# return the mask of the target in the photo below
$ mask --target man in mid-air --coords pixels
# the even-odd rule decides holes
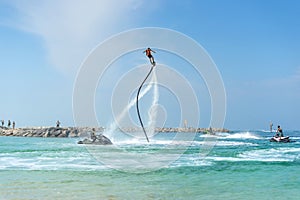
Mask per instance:
[[[142,52],[145,53],[146,51],[146,55],[149,59],[152,65],[155,66],[155,63],[154,58],[151,53],[151,52],[156,53],[156,52],[149,48],[148,48],[144,51]]]

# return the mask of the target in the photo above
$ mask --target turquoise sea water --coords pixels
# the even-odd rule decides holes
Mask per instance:
[[[150,144],[143,141],[126,139],[113,142],[117,145],[110,147],[98,146],[90,147],[76,144],[79,138],[36,138],[14,137],[0,137],[0,199],[8,200],[17,199],[150,199],[299,199],[300,193],[300,131],[285,131],[285,135],[289,135],[294,142],[290,143],[271,143],[267,140],[271,137],[272,133],[265,131],[236,131],[232,133],[218,133],[214,145],[205,156],[201,155],[201,150],[209,139],[206,135],[197,134],[191,143],[178,137],[174,143],[175,133],[161,133],[150,139]],[[140,170],[141,166],[146,168],[148,170]]]

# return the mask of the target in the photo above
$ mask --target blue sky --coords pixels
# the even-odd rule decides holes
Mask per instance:
[[[55,1],[32,1],[0,0],[0,63],[1,77],[0,81],[2,88],[0,104],[0,118],[7,120],[15,120],[18,126],[53,126],[58,118],[64,126],[73,126],[72,100],[73,86],[79,67],[90,51],[97,45],[110,36],[129,29],[145,27],[160,27],[172,29],[183,33],[192,38],[204,47],[216,64],[224,81],[227,98],[227,112],[224,127],[231,129],[267,129],[270,119],[275,125],[279,124],[285,129],[300,129],[300,19],[300,2],[296,0],[281,1],[261,0],[240,1],[236,0],[216,0],[204,1],[198,0],[174,1],[145,1],[139,0],[117,1],[113,0],[93,1]],[[101,113],[100,124],[106,126],[111,120],[108,113]],[[206,122],[199,125],[207,126]],[[168,125],[173,125],[171,120]]]

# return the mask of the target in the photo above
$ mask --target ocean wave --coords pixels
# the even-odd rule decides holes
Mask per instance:
[[[190,141],[176,140],[156,140],[152,139],[149,143],[145,140],[133,139],[129,140],[127,140],[119,141],[115,143],[113,143],[117,146],[130,145],[135,146],[146,145],[144,146],[155,145],[177,145],[188,146],[194,144],[194,141]]]
[[[299,158],[300,148],[276,148],[278,149],[273,148],[271,149],[265,149],[253,150],[241,153],[237,156],[243,159],[259,161],[293,161]]]
[[[291,136],[290,138],[289,136],[290,139],[295,140],[300,140],[300,137]]]
[[[0,160],[1,164],[0,165],[0,169],[5,170],[59,170],[63,170],[67,169],[76,170],[94,170],[105,169],[106,167],[97,162],[93,159],[79,158],[74,157],[66,158],[51,158],[47,157],[35,158],[30,158],[10,157],[1,157]]]
[[[180,167],[193,166],[211,166],[215,163],[211,161],[199,156],[191,155],[189,156],[183,156],[179,159],[169,165],[170,168]]]
[[[228,141],[218,141],[216,144],[216,146],[258,146],[258,144],[251,143],[245,142]]]
[[[276,129],[275,129],[271,131],[269,130],[259,130],[260,132],[269,133],[273,133],[277,131]]]
[[[146,141],[128,140],[126,140],[122,141],[115,144],[117,146],[138,146],[145,145],[146,147],[149,146],[161,145],[162,146],[166,145],[173,146],[173,145],[178,146],[200,146],[210,144],[210,145],[223,146],[257,146],[257,144],[248,142],[236,141],[231,141],[217,140],[217,138],[214,140],[206,140],[200,141],[192,140],[194,141],[170,140],[151,140],[150,144]]]
[[[157,145],[168,145],[189,146],[200,146],[209,144],[215,146],[213,145],[220,146],[257,146],[257,144],[247,142],[235,141],[220,141],[216,140],[198,141],[180,141],[162,140],[155,140],[157,141],[152,141],[152,144]]]
[[[300,159],[300,148],[280,148],[276,149],[274,148],[272,149],[264,149],[252,150],[244,152],[239,154],[235,157],[217,156],[207,156],[206,159],[217,162],[219,161],[238,162],[249,161],[270,162],[293,162]]]
[[[219,139],[225,139],[223,138],[228,139],[262,139],[262,137],[256,135],[256,134],[249,132],[239,132],[237,133],[216,133],[215,135],[203,134],[198,137],[202,138],[213,137],[217,137]]]
[[[261,137],[256,135],[256,134],[249,132],[240,132],[238,133],[230,134],[226,136],[225,137],[225,138],[230,139],[264,139]]]
[[[191,144],[198,146],[200,146],[206,144],[210,144],[216,146],[259,146],[256,144],[247,142],[235,141],[221,141],[215,140],[217,141],[195,141]]]
[[[290,162],[295,160],[293,159],[286,158],[270,157],[266,157],[268,158],[262,157],[264,158],[260,157],[207,157],[207,159],[214,161],[220,161],[237,162],[251,161],[268,162]]]

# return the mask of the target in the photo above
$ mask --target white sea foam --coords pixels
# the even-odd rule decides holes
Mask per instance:
[[[220,132],[216,132],[216,136],[219,137],[225,137],[231,135],[228,133]]]
[[[145,138],[140,139],[134,138],[133,139],[123,140],[116,143],[114,144],[117,145],[172,145],[191,146],[197,146],[201,147],[201,146],[206,144],[210,141],[187,141],[179,140],[181,141],[173,140],[160,140],[154,139],[152,138],[150,143],[149,143],[143,139]],[[258,146],[258,144],[248,142],[234,141],[212,141],[211,143],[212,145],[221,146]]]
[[[263,139],[262,137],[258,136],[253,133],[249,132],[239,132],[241,133],[236,133],[225,136],[225,138],[234,139]]]
[[[208,160],[215,161],[243,161],[239,158],[233,157],[225,157],[213,156],[209,156],[205,158]]]
[[[298,156],[300,152],[300,148],[279,148],[277,149],[273,148],[271,149],[267,149],[253,150],[245,152],[242,153],[237,156],[240,158],[249,160],[260,161],[293,161],[298,158]]]
[[[300,148],[279,148],[277,149],[263,149],[247,151],[239,154],[235,157],[229,157],[223,156],[225,157],[217,156],[209,156],[205,158],[211,161],[224,161],[235,162],[250,161],[271,162],[292,162],[300,158],[299,153],[300,155]]]
[[[191,141],[173,140],[160,140],[152,138],[150,138],[150,143],[149,143],[143,138],[131,138],[133,139],[129,139],[116,142],[115,145],[151,145],[180,145],[185,146],[196,145],[200,145],[204,143],[201,141],[199,142],[195,141]]]
[[[179,159],[170,165],[170,167],[174,167],[191,166],[210,166],[214,164],[215,163],[211,161],[199,156],[191,155],[186,155],[184,156],[183,156]]]
[[[272,133],[273,131],[273,133],[277,131],[278,130],[273,129],[275,130],[269,131],[271,130],[260,130],[261,132],[268,133]]]
[[[198,136],[201,138],[210,138],[219,137],[216,135],[206,134],[202,134]]]
[[[286,162],[293,161],[293,158],[292,160],[287,158],[268,157],[207,157],[208,160],[217,161],[225,161],[234,162],[251,161],[269,162]]]
[[[292,136],[288,138],[291,138],[289,139],[296,140],[300,140],[300,137],[296,137]]]
[[[0,169],[10,169],[15,170],[13,169],[32,170],[48,170],[71,169],[75,169],[90,170],[103,169],[104,167],[97,163],[93,157],[87,152],[83,153],[75,153],[61,152],[57,153],[51,152],[43,152],[42,156],[38,155],[27,155],[27,153],[17,152],[10,154],[1,154],[0,159]]]
[[[253,133],[249,132],[241,132],[232,134],[228,133],[224,133],[218,132],[220,133],[216,133],[216,135],[203,134],[198,137],[204,138],[209,137],[217,137],[219,139],[225,139],[223,138],[228,139],[263,139],[262,137],[258,136]]]
[[[216,144],[216,146],[258,146],[257,144],[245,142],[229,141],[218,141]]]

